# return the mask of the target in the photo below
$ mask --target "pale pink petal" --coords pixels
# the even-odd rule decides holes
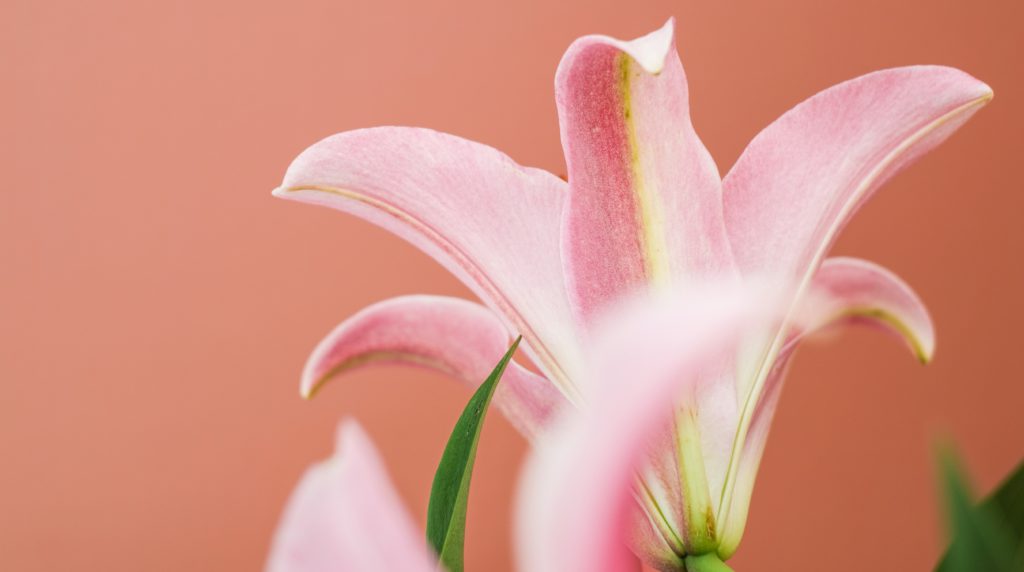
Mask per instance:
[[[807,327],[816,330],[832,324],[854,321],[880,326],[886,331],[897,335],[904,341],[919,360],[926,363],[931,360],[935,346],[934,326],[926,307],[914,291],[900,278],[885,268],[866,260],[848,257],[833,257],[825,260],[813,279],[807,302],[811,322]]]
[[[423,535],[406,510],[392,485],[378,453],[357,422],[345,422],[339,430],[337,449],[333,457],[309,469],[290,499],[274,538],[267,566],[267,572],[363,572],[371,570],[401,570],[405,572],[436,572],[436,558],[432,556]]]
[[[475,390],[488,376],[512,343],[504,327],[491,311],[475,303],[456,298],[424,295],[413,295],[394,298],[371,305],[340,324],[318,345],[307,362],[303,373],[301,389],[304,396],[310,396],[335,374],[372,363],[403,363],[425,367],[454,377]],[[508,366],[496,390],[493,402],[526,437],[533,438],[540,432],[553,412],[565,402],[564,397],[545,379],[529,371],[513,361]]]
[[[846,323],[864,323],[879,327],[899,336],[922,362],[930,361],[935,345],[934,327],[924,304],[905,282],[888,270],[865,260],[844,257],[826,259],[812,281],[803,316],[806,330],[792,332],[775,363],[754,412],[741,454],[734,487],[727,493],[728,512],[722,520],[722,538],[721,555],[728,556],[734,552],[742,535],[755,479],[791,356],[801,340],[806,336],[823,329]]]
[[[749,506],[759,463],[763,454],[772,420],[777,406],[784,380],[795,345],[791,344],[785,347],[776,360],[768,376],[748,429],[744,445],[739,455],[736,477],[732,482],[731,489],[723,499],[719,520],[721,528],[721,535],[718,553],[724,558],[730,557],[738,547],[745,528]]]
[[[423,128],[383,127],[345,132],[320,141],[299,155],[290,167],[276,196],[330,207],[360,216],[401,236],[434,257],[470,287],[490,307],[501,316],[510,332],[523,335],[527,350],[552,381],[572,395],[571,378],[579,358],[571,311],[566,296],[559,252],[559,228],[566,183],[546,172],[519,166],[496,149]]]
[[[610,572],[636,569],[626,542],[635,538],[630,518],[635,512],[636,478],[652,439],[665,427],[678,409],[673,405],[690,402],[703,373],[731,354],[732,348],[747,329],[765,327],[763,312],[774,306],[774,297],[723,287],[692,290],[684,299],[635,308],[603,326],[596,353],[588,407],[568,412],[537,447],[528,465],[519,497],[518,537],[522,569],[537,572],[575,570]],[[650,564],[663,564],[674,557],[667,545],[637,547]]]
[[[563,57],[556,75],[556,93],[562,140],[569,173],[570,197],[564,216],[562,246],[570,297],[579,316],[588,323],[607,303],[648,284],[682,283],[706,275],[718,276],[733,267],[722,216],[720,178],[714,162],[696,134],[690,120],[687,81],[675,48],[673,21],[669,20],[660,30],[628,43],[604,36],[586,36],[574,42]]]
[[[626,517],[628,522],[624,528],[625,537],[624,542],[639,559],[655,570],[676,572],[683,569],[683,561],[679,555],[681,551],[674,548],[682,545],[675,539],[670,543],[666,540],[665,521],[660,515],[654,514],[639,496],[644,493],[639,489],[636,493],[636,502],[631,503],[629,507],[630,514]],[[629,572],[641,572],[641,568],[638,564]]]
[[[960,70],[936,66],[915,66],[878,71],[837,85],[814,96],[790,110],[756,136],[724,179],[724,203],[726,227],[738,265],[743,273],[790,272],[798,282],[807,280],[841,229],[860,205],[882,184],[914,160],[941,143],[992,97],[991,88]]]
[[[680,452],[681,427],[679,418],[675,425],[660,433],[652,441],[646,453],[647,464],[641,472],[643,487],[641,493],[661,508],[651,520],[661,533],[662,543],[666,543],[677,553],[684,553],[686,541],[694,542],[684,532],[691,517],[687,513],[698,506],[717,514],[722,488],[729,468],[730,450],[735,439],[739,416],[735,392],[736,360],[731,356],[724,356],[721,360],[708,360],[704,369],[700,372],[696,389],[690,396],[694,427],[700,444],[700,459],[708,493],[699,506],[693,499],[688,499],[681,485],[687,477],[679,468],[694,462],[684,460]],[[631,384],[636,382],[631,378],[623,382]]]

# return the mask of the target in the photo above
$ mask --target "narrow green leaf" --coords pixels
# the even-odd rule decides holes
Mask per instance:
[[[1013,519],[1024,517],[1021,511],[1024,498],[1024,480],[1020,468],[987,500],[979,505],[973,503],[957,458],[951,451],[945,450],[940,456],[944,492],[952,544],[937,568],[938,572],[970,572],[982,570],[997,572],[1013,572],[1021,569],[1020,538],[1021,520],[1013,524]],[[1007,511],[1018,511],[1015,516]]]
[[[428,541],[439,556],[440,561],[449,572],[464,572],[464,541],[469,487],[479,439],[485,415],[497,384],[521,341],[519,336],[489,376],[473,395],[456,423],[442,456],[433,481],[428,507],[426,531]]]

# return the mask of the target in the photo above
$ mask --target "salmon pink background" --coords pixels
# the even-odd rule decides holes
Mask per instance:
[[[862,570],[882,561],[892,570],[929,570],[942,545],[932,454],[936,436],[948,435],[958,443],[981,489],[988,489],[1024,456],[1024,381],[1020,372],[1024,243],[1021,135],[1024,131],[1023,3],[986,1],[738,2],[482,1],[110,2],[6,1],[0,11],[0,194],[0,570],[252,570],[261,567],[280,509],[304,468],[329,454],[334,426],[344,416],[358,416],[383,450],[400,492],[422,522],[432,472],[467,391],[435,374],[396,367],[357,372],[308,403],[298,398],[298,374],[309,349],[334,325],[366,304],[398,294],[423,292],[467,296],[469,292],[423,254],[376,227],[338,213],[275,200],[269,194],[296,153],[323,136],[351,128],[384,124],[424,125],[494,145],[525,164],[564,173],[552,92],[553,74],[562,52],[576,36],[597,32],[630,38],[658,27],[670,14],[679,18],[678,46],[689,75],[695,125],[725,172],[751,137],[777,115],[823,87],[874,69],[911,63],[942,63],[962,68],[993,85],[996,99],[948,143],[892,182],[856,218],[835,249],[889,265],[917,288],[934,313],[939,335],[937,360],[923,368],[900,346],[868,330],[851,330],[802,351],[793,368],[757,486],[748,531],[734,563],[737,570]],[[487,423],[472,494],[468,539],[469,570],[510,570],[509,506],[525,445],[505,421],[494,415]]]

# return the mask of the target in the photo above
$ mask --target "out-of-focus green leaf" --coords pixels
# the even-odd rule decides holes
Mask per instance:
[[[498,382],[521,341],[521,336],[513,344],[489,376],[473,395],[457,422],[444,451],[433,481],[428,507],[426,531],[428,542],[434,548],[446,570],[453,572],[464,572],[464,543],[468,495],[478,442],[485,415]]]
[[[985,501],[977,505],[973,502],[956,456],[950,449],[941,453],[941,466],[948,521],[952,540],[950,548],[935,570],[942,572],[969,572],[980,571],[1003,572],[1019,572],[1024,570],[1024,539],[1021,534],[1024,529],[1024,464],[1020,465],[1012,475]]]
[[[1017,542],[1018,550],[1024,549],[1024,462],[1021,462],[1006,480],[998,486],[996,490],[984,501],[983,505],[1002,516],[1004,523],[1008,526],[1013,537]]]

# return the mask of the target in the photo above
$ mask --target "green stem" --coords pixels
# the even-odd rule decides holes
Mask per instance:
[[[700,555],[689,555],[685,557],[684,564],[686,572],[733,572],[731,568],[720,559],[717,554],[712,552]]]

